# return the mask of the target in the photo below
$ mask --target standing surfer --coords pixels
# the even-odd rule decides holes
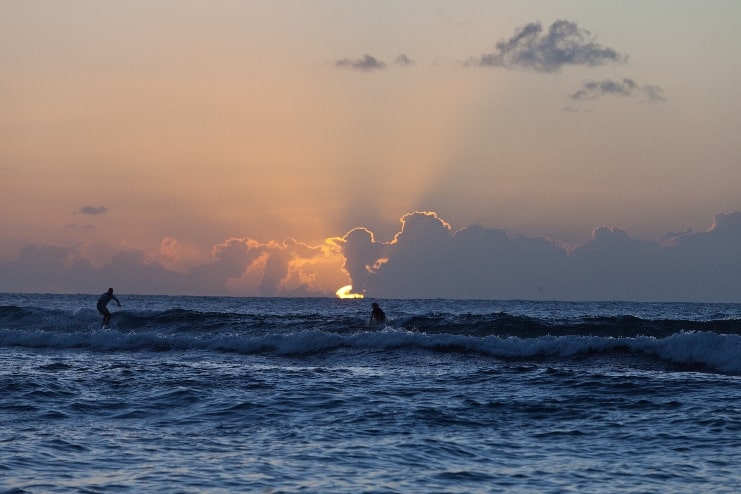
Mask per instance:
[[[377,324],[384,324],[386,321],[386,317],[384,312],[377,303],[372,303],[372,311],[369,323],[376,325]]]
[[[107,305],[111,300],[115,300],[119,307],[121,307],[120,303],[113,293],[113,288],[109,288],[107,292],[103,293],[99,298],[97,302],[97,310],[104,316],[102,326],[103,329],[107,329],[110,321],[111,315],[110,311],[107,309]]]

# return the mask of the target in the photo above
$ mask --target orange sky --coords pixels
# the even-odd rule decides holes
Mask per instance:
[[[584,1],[342,2],[135,1],[122,3],[72,0],[0,3],[0,188],[0,261],[11,261],[28,245],[64,247],[100,268],[121,251],[133,250],[180,272],[213,260],[214,249],[233,238],[250,239],[264,245],[281,245],[287,237],[316,248],[358,226],[370,229],[383,243],[399,231],[399,218],[412,211],[434,211],[457,228],[476,225],[576,244],[588,241],[597,225],[624,228],[634,237],[653,241],[669,230],[706,229],[716,214],[741,210],[741,146],[736,135],[741,125],[741,67],[737,62],[741,37],[734,25],[741,13],[738,2],[683,3],[626,1],[614,6]],[[523,27],[539,23],[544,33],[560,19],[577,26],[581,45],[613,52],[618,56],[566,61],[547,67],[528,66],[512,58],[493,66],[483,63],[487,54],[503,56],[496,43],[514,39]],[[336,271],[342,256],[335,251],[329,279],[346,282],[348,274]]]

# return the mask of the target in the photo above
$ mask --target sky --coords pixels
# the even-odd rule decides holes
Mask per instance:
[[[90,0],[0,1],[0,279],[0,292],[98,293],[113,285],[118,293],[260,296],[334,296],[338,289],[375,298],[481,298],[741,301],[741,63],[740,3],[735,0],[515,1],[363,1],[341,0],[294,1],[180,0],[105,2]]]

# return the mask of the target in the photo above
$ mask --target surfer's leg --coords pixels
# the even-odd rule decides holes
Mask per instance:
[[[103,327],[107,327],[109,323],[111,317],[111,313],[105,307],[99,308],[100,311],[103,315],[103,321],[102,325]]]

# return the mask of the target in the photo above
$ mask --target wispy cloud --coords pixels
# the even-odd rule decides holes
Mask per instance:
[[[645,96],[648,101],[657,102],[665,101],[665,98],[663,94],[663,90],[660,86],[656,85],[643,85],[642,89]]]
[[[588,81],[584,82],[580,89],[571,95],[571,100],[590,100],[610,95],[626,97],[643,96],[646,101],[657,102],[665,101],[662,88],[657,85],[638,85],[633,79],[626,78],[619,81],[607,79],[600,81]]]
[[[87,205],[82,207],[76,211],[77,214],[90,215],[99,215],[104,214],[108,212],[108,207],[102,206],[96,207]]]
[[[578,65],[595,66],[627,60],[627,56],[611,48],[599,45],[589,31],[580,27],[574,22],[563,20],[557,20],[545,31],[540,22],[530,23],[517,30],[511,38],[496,43],[494,52],[481,55],[478,59],[472,59],[466,64],[484,67],[501,67],[530,69],[540,72],[555,72],[568,65]]]
[[[383,70],[387,68],[388,64],[384,61],[368,54],[366,54],[361,57],[353,59],[349,58],[338,59],[335,63],[335,67],[341,69],[345,69],[363,72],[369,72]],[[402,53],[395,58],[392,65],[402,67],[414,65],[415,62],[408,56]]]
[[[382,70],[386,68],[386,63],[366,53],[363,57],[356,59],[344,58],[336,61],[334,65],[338,68],[367,72]]]
[[[394,65],[403,66],[410,66],[414,64],[414,61],[409,58],[406,54],[401,54],[396,57],[396,58],[394,62]]]

